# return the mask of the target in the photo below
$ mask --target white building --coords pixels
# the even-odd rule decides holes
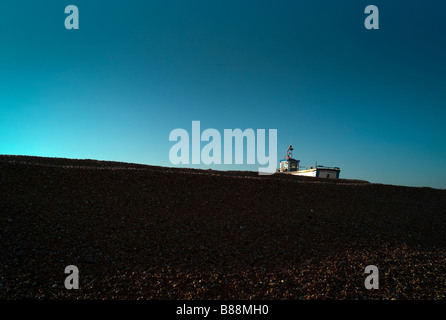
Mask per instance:
[[[300,160],[292,159],[292,151],[294,150],[291,144],[287,150],[286,157],[282,160],[280,160],[280,167],[279,172],[286,172],[293,175],[316,177],[335,179],[339,178],[340,172],[340,168],[336,167],[332,167],[318,166],[317,164],[313,167],[308,168],[304,170],[299,170],[300,166]]]

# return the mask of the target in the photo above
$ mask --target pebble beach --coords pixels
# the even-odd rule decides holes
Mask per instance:
[[[307,178],[281,174],[261,177],[254,172],[170,168],[115,162],[0,155],[0,299],[75,300],[177,300],[309,300],[331,299],[343,300],[445,300],[446,293],[446,190],[379,184],[358,180]],[[69,290],[64,287],[65,267],[73,264],[79,269],[79,290]],[[379,271],[379,288],[370,290],[364,284],[367,275],[364,271],[367,265],[375,265]]]

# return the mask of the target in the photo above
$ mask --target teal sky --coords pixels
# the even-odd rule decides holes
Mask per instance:
[[[377,1],[249,1],[241,0],[135,1],[18,1],[3,3],[0,20],[0,154],[12,154],[122,161],[165,166],[170,166],[169,151],[173,144],[168,138],[172,129],[183,128],[190,132],[192,120],[200,120],[201,128],[230,129],[278,129],[278,160],[283,157],[290,141],[295,148],[294,155],[303,166],[317,164],[341,167],[341,177],[389,184],[446,188],[446,58],[445,21],[446,3],[435,1],[414,2],[397,0]],[[79,8],[79,30],[66,30],[64,8],[71,3]],[[379,30],[366,30],[364,9],[371,3],[379,8]],[[258,165],[213,165],[213,169],[250,170],[257,171]]]

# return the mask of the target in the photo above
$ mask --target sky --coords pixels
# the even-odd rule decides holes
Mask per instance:
[[[375,183],[446,188],[446,25],[444,21],[446,3],[442,1],[360,0],[319,1],[177,0],[113,1],[71,0],[19,1],[4,2],[0,15],[0,154],[8,154],[120,161],[172,167],[211,168],[217,170],[256,170],[260,165],[172,165],[168,152],[175,143],[169,140],[170,131],[180,127],[191,133],[192,121],[200,121],[201,129],[214,128],[223,134],[224,129],[277,129],[277,161],[283,158],[289,145],[294,145],[294,156],[304,166],[321,165],[341,167],[341,178],[366,180]],[[372,4],[379,8],[379,29],[367,30],[364,25],[366,6]],[[64,25],[67,5],[76,5],[79,10],[79,29],[67,30]]]

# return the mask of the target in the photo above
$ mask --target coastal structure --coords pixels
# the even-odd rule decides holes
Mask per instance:
[[[302,176],[317,177],[333,179],[339,178],[340,172],[340,167],[328,167],[315,164],[315,166],[307,167],[300,171],[300,160],[294,159],[292,155],[293,148],[291,144],[288,148],[284,159],[280,160],[280,165],[279,172],[289,173],[289,174]]]

